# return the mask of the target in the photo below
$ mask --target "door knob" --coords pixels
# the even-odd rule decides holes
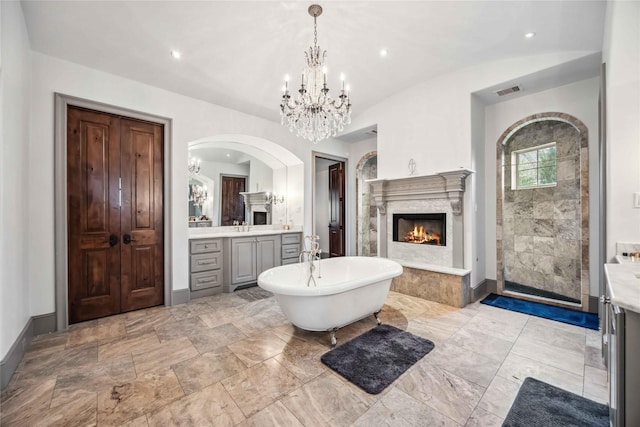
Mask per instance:
[[[112,247],[118,244],[118,239],[117,235],[113,234],[112,233],[109,237],[109,243],[111,247]]]
[[[134,241],[136,240],[134,239],[132,239],[131,235],[127,234],[124,234],[123,237],[123,243],[125,244],[129,244]]]

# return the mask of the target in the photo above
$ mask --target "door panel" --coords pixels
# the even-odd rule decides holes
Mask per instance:
[[[68,286],[69,320],[72,323],[118,313],[120,309],[120,277],[121,257],[119,244],[109,245],[110,236],[115,233],[117,238],[120,227],[120,212],[118,200],[118,185],[110,177],[120,175],[120,147],[119,118],[69,107],[67,125],[68,260]]]
[[[122,119],[122,181],[123,195],[121,220],[123,241],[122,250],[122,311],[129,311],[161,304],[163,300],[164,285],[163,268],[163,238],[162,197],[163,187],[162,170],[163,162],[161,125],[127,119]]]
[[[162,126],[69,106],[67,114],[68,259],[68,288],[69,322],[74,323],[136,309],[162,304],[164,298],[163,231],[163,156]]]
[[[246,187],[246,177],[221,176],[221,226],[228,226],[233,225],[233,221],[236,220],[240,222],[245,221],[245,212],[244,199],[240,192],[244,192]]]
[[[345,202],[344,199],[344,162],[340,162],[329,166],[329,194],[330,212],[329,235],[329,247],[330,257],[345,256],[345,235],[344,224],[345,220],[344,207]]]

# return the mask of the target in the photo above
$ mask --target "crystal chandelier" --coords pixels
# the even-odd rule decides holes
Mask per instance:
[[[345,125],[350,123],[351,107],[348,90],[345,86],[344,76],[342,79],[342,86],[339,97],[334,100],[328,93],[326,68],[322,66],[327,55],[326,51],[322,51],[317,44],[317,29],[316,18],[322,14],[322,7],[315,4],[308,7],[308,12],[314,19],[314,44],[305,54],[307,65],[302,73],[300,88],[297,95],[290,95],[288,88],[288,77],[285,78],[281,107],[281,123],[299,136],[310,141],[315,144],[324,139],[335,136],[338,131],[342,131]]]

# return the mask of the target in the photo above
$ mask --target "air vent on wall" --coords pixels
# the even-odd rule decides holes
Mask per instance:
[[[500,90],[495,92],[498,96],[503,96],[511,93],[518,92],[521,90],[520,86],[518,85],[511,87]]]

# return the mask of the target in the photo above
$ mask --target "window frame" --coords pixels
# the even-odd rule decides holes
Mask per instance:
[[[557,186],[557,145],[555,140],[553,142],[537,145],[533,147],[511,151],[511,190],[526,190],[530,189],[554,187]],[[556,163],[556,178],[553,183],[541,184],[539,182],[539,151],[550,147],[556,147],[556,155],[555,159]],[[528,186],[522,186],[518,184],[519,172],[520,171],[518,159],[519,155],[528,152],[536,152],[536,184]]]

